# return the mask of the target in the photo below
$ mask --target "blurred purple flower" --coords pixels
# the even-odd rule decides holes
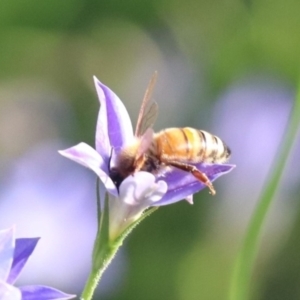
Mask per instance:
[[[20,287],[18,288],[13,286],[28,259],[31,255],[35,248],[39,238],[27,238],[15,239],[15,235],[14,228],[3,230],[0,231],[0,299],[7,300],[55,300],[65,300],[74,298],[75,296],[64,293],[56,289],[50,287],[38,285],[26,286]]]
[[[160,206],[170,204],[185,199],[192,203],[192,195],[202,189],[206,186],[199,181],[190,173],[175,169],[168,173],[157,177],[149,173],[143,172],[137,172],[134,176],[130,176],[123,181],[120,186],[120,195],[112,180],[109,176],[110,164],[112,153],[117,154],[122,147],[133,142],[135,137],[134,136],[131,121],[127,111],[123,104],[116,94],[94,77],[97,92],[101,107],[98,117],[96,132],[96,150],[85,143],[80,143],[75,146],[59,152],[64,156],[75,161],[80,164],[93,170],[99,177],[110,195],[116,198],[116,200],[122,206],[127,205],[126,212],[126,219],[134,216],[138,217],[142,211],[151,206]],[[234,166],[223,164],[206,164],[200,163],[194,165],[205,173],[212,182],[220,176],[231,171]],[[134,187],[128,193],[124,191],[126,186]],[[133,197],[132,201],[126,201],[129,197]],[[140,207],[139,212],[132,207]]]

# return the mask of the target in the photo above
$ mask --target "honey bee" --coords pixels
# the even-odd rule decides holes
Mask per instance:
[[[110,171],[110,177],[118,188],[123,180],[128,176],[140,171],[146,171],[154,174],[158,174],[168,172],[175,168],[191,173],[197,179],[208,187],[212,195],[216,194],[215,190],[209,178],[194,165],[198,163],[224,163],[230,158],[231,151],[220,138],[205,131],[188,127],[182,128],[167,128],[155,134],[152,128],[157,115],[158,107],[155,101],[151,101],[151,96],[157,77],[156,71],[150,81],[144,96],[137,122],[134,141],[129,145],[125,145],[116,156],[115,162]]]

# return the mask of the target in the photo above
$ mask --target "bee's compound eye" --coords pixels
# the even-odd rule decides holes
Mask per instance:
[[[120,185],[124,178],[121,176],[118,170],[119,169],[113,168],[111,168],[109,172],[109,175],[115,185],[116,185],[117,189],[118,189]]]
[[[230,157],[231,153],[231,151],[229,147],[227,147],[227,157]]]

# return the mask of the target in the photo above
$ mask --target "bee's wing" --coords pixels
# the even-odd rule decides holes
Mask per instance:
[[[140,142],[139,147],[136,155],[135,158],[134,167],[135,165],[135,172],[140,171],[142,168],[144,164],[145,160],[145,154],[149,149],[153,140],[154,133],[152,128],[148,128],[145,132],[140,138],[139,136]]]
[[[148,128],[145,132],[140,138],[140,143],[137,155],[135,155],[139,158],[143,156],[148,150],[150,147],[153,140],[154,132],[152,128]]]
[[[158,111],[158,106],[156,102],[152,100],[151,96],[156,82],[157,76],[157,72],[155,72],[151,78],[145,93],[139,113],[135,132],[135,136],[138,137],[142,136],[146,131],[148,128],[152,127],[156,119]]]

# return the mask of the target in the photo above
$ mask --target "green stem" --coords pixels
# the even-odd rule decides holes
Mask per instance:
[[[271,170],[268,181],[263,191],[260,199],[256,207],[249,224],[240,250],[236,259],[232,276],[229,294],[229,300],[246,300],[249,296],[249,287],[252,273],[263,227],[267,214],[280,182],[284,169],[295,139],[296,139],[300,118],[300,84],[298,93],[287,129],[281,143],[281,147]]]
[[[83,291],[81,297],[82,300],[91,300],[100,280],[103,274],[107,267],[111,262],[115,255],[119,247],[105,247],[98,256],[98,268],[93,267],[91,273],[90,273]]]
[[[138,224],[148,216],[158,209],[157,207],[153,207],[149,209],[141,215],[139,219],[130,224],[123,232],[120,232],[119,236],[114,240],[110,240],[109,235],[109,197],[106,192],[104,207],[101,213],[101,206],[99,192],[99,179],[97,182],[97,197],[98,219],[98,229],[93,251],[92,269],[90,273],[81,296],[81,300],[91,300],[101,278],[104,272],[108,266],[111,262],[121,245],[122,245],[123,241],[136,225]]]
[[[108,194],[106,194],[103,212],[101,213],[100,201],[99,190],[99,179],[97,182],[97,198],[98,220],[98,229],[93,251],[93,257],[92,268],[81,296],[81,300],[91,300],[99,282],[104,272],[114,257],[121,243],[115,243],[112,245],[109,239],[109,201]]]

